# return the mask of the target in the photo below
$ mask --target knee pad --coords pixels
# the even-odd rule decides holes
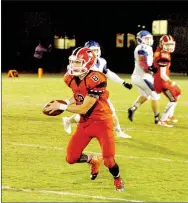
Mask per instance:
[[[106,167],[111,168],[115,165],[115,161],[113,157],[107,157],[109,158],[105,157],[102,159],[104,160],[104,164]]]
[[[154,91],[152,91],[151,96],[152,100],[159,100],[160,98],[160,94],[158,94]]]

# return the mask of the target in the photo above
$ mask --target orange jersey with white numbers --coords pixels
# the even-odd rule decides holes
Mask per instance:
[[[154,78],[159,79],[159,77],[162,81],[162,78],[160,76],[160,67],[165,66],[166,68],[166,75],[168,75],[169,77],[170,73],[170,68],[169,70],[171,63],[171,55],[170,53],[161,51],[161,49],[159,48],[157,48],[154,54],[154,62],[153,60],[154,67],[158,69],[156,74],[154,74]]]
[[[109,92],[106,90],[107,82],[107,78],[104,74],[97,71],[91,71],[81,80],[80,81],[79,77],[74,76],[67,73],[66,73],[64,77],[64,81],[72,90],[74,97],[76,101],[76,105],[79,105],[83,103],[85,97],[90,95],[96,97],[97,99],[96,103],[91,107],[85,115],[81,115],[81,119],[80,122],[84,122],[88,119],[103,120],[112,119],[112,112],[108,103],[107,100],[109,96]]]

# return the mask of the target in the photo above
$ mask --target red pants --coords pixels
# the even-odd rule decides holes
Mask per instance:
[[[175,88],[175,87],[164,81],[163,80],[157,81],[154,80],[154,88],[157,93],[159,93],[163,92],[163,94],[170,100],[168,101],[174,102],[178,100],[178,97],[181,93],[181,91]]]
[[[85,147],[88,145],[92,138],[96,138],[99,142],[101,148],[104,161],[105,165],[110,168],[114,166],[115,162],[114,163],[115,149],[115,138],[113,132],[113,121],[111,120],[107,120],[103,121],[88,121],[84,123],[79,123],[79,124],[76,131],[70,140],[67,149],[67,154],[66,159],[68,163],[72,164],[77,162],[77,161],[80,157]]]

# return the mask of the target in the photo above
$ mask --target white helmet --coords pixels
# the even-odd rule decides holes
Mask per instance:
[[[101,55],[101,49],[99,43],[95,41],[91,40],[87,42],[86,42],[84,46],[85,47],[89,48],[94,52],[97,57],[100,57]]]
[[[151,46],[152,46],[154,41],[153,40],[153,35],[149,32],[146,30],[141,30],[141,31],[137,33],[137,37],[136,37],[138,44],[145,44]]]
[[[164,35],[160,38],[159,43],[159,45],[162,50],[170,53],[174,52],[175,48],[175,42],[174,38],[170,35]]]
[[[90,68],[95,64],[96,58],[95,54],[92,51],[92,50],[86,47],[77,47],[72,53],[70,57],[69,55],[69,65],[67,67],[68,72],[70,75],[79,76],[88,72],[89,72]]]

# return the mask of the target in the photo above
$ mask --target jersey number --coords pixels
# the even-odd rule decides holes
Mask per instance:
[[[94,75],[91,77],[94,82],[100,81],[99,80],[99,78],[95,75]]]

